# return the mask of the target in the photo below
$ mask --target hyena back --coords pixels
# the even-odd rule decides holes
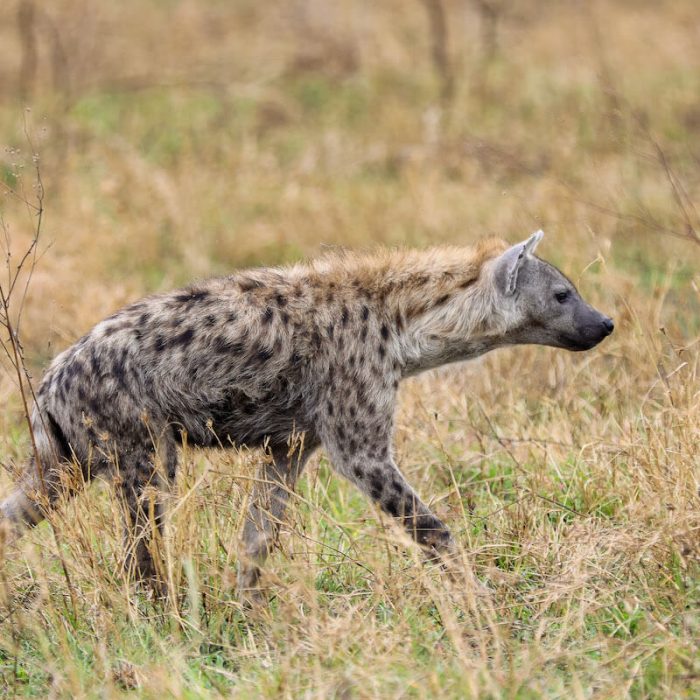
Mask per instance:
[[[289,494],[309,455],[322,444],[336,469],[399,521],[421,546],[437,554],[453,547],[449,530],[422,502],[395,464],[392,452],[393,416],[400,379],[446,363],[472,358],[503,345],[533,343],[578,350],[592,348],[613,330],[612,321],[586,304],[566,276],[531,253],[542,235],[540,231],[525,242],[511,247],[498,240],[483,241],[475,248],[438,248],[425,251],[388,251],[371,254],[335,254],[305,265],[248,271],[140,300],[106,319],[54,360],[39,386],[31,419],[36,449],[13,494],[0,505],[3,514],[11,523],[33,525],[42,519],[70,480],[71,469],[80,469],[78,484],[102,474],[113,477],[126,505],[132,570],[141,577],[158,578],[151,543],[163,516],[152,490],[167,489],[175,479],[179,445],[213,446],[244,445],[269,449],[246,518],[239,568],[239,585],[243,592],[256,589],[261,566],[275,538]],[[291,435],[304,434],[304,453],[290,457]]]

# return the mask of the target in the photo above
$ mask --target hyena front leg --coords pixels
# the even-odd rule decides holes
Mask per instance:
[[[271,449],[271,460],[261,466],[253,491],[243,531],[242,544],[239,553],[238,584],[239,596],[243,602],[250,604],[259,601],[261,596],[258,584],[262,567],[273,546],[283,519],[289,496],[315,445],[305,446],[300,453],[296,451],[290,455],[288,446],[284,445]]]
[[[125,565],[127,573],[138,580],[151,585],[158,594],[164,593],[164,584],[156,562],[159,539],[162,535],[165,516],[163,498],[173,483],[177,465],[177,452],[175,444],[165,441],[158,451],[144,447],[138,447],[118,455],[118,485],[125,512],[125,536],[126,556]]]
[[[365,425],[360,421],[354,421],[351,428],[339,420],[328,426],[323,441],[335,467],[340,473],[356,485],[386,512],[394,518],[431,557],[439,557],[454,550],[454,541],[448,528],[421,500],[402,474],[391,456],[391,443],[392,437],[391,418],[388,416]]]
[[[416,541],[432,556],[446,554],[454,549],[454,542],[447,526],[424,504],[399,470],[391,455],[391,416],[375,419],[366,425],[359,421],[354,422],[351,429],[340,421],[331,424],[326,429],[323,442],[337,471],[354,483],[387,513],[397,520]]]

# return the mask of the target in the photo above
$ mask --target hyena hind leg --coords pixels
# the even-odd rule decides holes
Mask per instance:
[[[117,487],[124,506],[125,527],[124,536],[126,550],[125,567],[128,576],[151,586],[156,593],[162,596],[165,592],[165,582],[162,573],[162,560],[160,543],[162,539],[165,514],[164,496],[169,491],[175,476],[177,457],[176,446],[169,444],[165,446],[165,464],[158,465],[154,450],[145,448],[133,450],[119,455]]]
[[[239,551],[238,584],[239,599],[248,606],[261,602],[262,596],[259,586],[261,568],[273,547],[283,519],[289,496],[309,457],[314,448],[306,446],[300,454],[295,452],[290,458],[288,454],[288,447],[285,445],[272,450],[272,461],[264,464],[260,468],[245,521],[241,546]]]

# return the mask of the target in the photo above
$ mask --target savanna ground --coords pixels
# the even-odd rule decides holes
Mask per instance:
[[[411,380],[403,387],[396,443],[398,460],[414,485],[452,527],[463,549],[466,582],[471,569],[483,587],[450,585],[350,486],[334,476],[323,454],[313,458],[266,576],[272,594],[269,609],[247,616],[236,601],[233,585],[242,509],[259,454],[186,453],[164,543],[172,599],[155,605],[121,576],[120,510],[110,490],[98,483],[17,544],[3,546],[0,573],[0,687],[5,695],[188,697],[667,698],[700,696],[700,529],[697,444],[700,440],[700,217],[694,206],[700,192],[700,16],[695,0],[570,3],[433,0],[251,2],[57,0],[49,4],[11,0],[0,7],[0,206],[14,271],[37,228],[36,185],[35,152],[45,190],[39,254],[21,314],[20,339],[34,382],[51,357],[119,306],[144,294],[243,266],[283,263],[314,255],[325,245],[362,246],[464,242],[495,233],[516,242],[541,226],[547,233],[540,253],[567,271],[590,301],[616,319],[616,334],[588,354],[523,347]],[[0,457],[5,465],[20,462],[31,449],[16,374],[6,356],[1,381]],[[10,319],[17,320],[26,273],[12,294]],[[10,491],[10,475],[3,472],[0,493]]]

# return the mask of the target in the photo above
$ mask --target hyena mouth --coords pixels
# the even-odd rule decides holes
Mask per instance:
[[[561,334],[559,339],[563,347],[568,350],[574,352],[590,350],[601,342],[606,337],[605,335],[594,338],[572,337]]]

